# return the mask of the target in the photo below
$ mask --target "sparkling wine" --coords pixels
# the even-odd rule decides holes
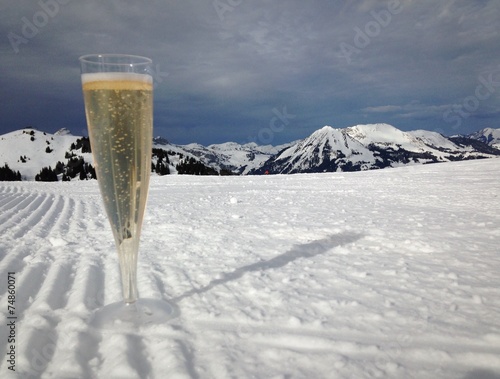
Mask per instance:
[[[82,75],[83,92],[92,150],[97,177],[106,211],[111,224],[119,255],[125,301],[132,302],[137,298],[136,280],[135,276],[140,233],[147,199],[151,166],[152,138],[152,107],[153,87],[151,75],[128,73],[91,73]]]

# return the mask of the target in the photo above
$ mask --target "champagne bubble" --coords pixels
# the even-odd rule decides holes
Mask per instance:
[[[101,73],[99,74],[84,74],[82,78],[88,124],[94,158],[97,163],[96,172],[108,216],[116,239],[119,246],[125,240],[132,239],[138,241],[144,213],[150,174],[152,142],[152,81],[149,75],[121,73]],[[126,248],[123,253],[131,250]]]

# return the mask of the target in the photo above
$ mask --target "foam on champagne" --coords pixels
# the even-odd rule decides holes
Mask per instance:
[[[153,81],[151,75],[134,73],[121,73],[112,72],[108,73],[90,73],[82,74],[82,78],[83,90],[152,90]]]

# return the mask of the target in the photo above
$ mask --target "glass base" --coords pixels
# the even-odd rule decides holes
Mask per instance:
[[[177,306],[173,303],[158,299],[139,299],[133,303],[120,302],[109,304],[97,310],[94,314],[90,322],[91,326],[97,329],[135,329],[145,326],[163,324],[179,316],[180,312]]]

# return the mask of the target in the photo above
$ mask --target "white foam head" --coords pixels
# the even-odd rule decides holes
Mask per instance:
[[[147,74],[130,73],[124,72],[105,72],[103,73],[86,73],[82,74],[82,82],[83,84],[91,82],[102,81],[131,81],[142,82],[152,84],[153,80],[152,76]]]

